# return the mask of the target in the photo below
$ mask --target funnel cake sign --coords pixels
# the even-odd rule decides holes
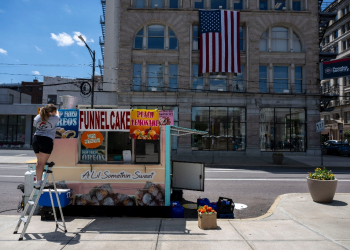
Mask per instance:
[[[134,139],[153,140],[159,140],[159,111],[157,110],[151,110],[140,109],[136,110],[131,110],[130,129],[130,138]]]

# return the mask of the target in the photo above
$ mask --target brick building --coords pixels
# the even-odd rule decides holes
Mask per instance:
[[[171,109],[175,111],[175,123],[181,127],[201,129],[209,132],[209,136],[186,136],[173,141],[173,148],[178,156],[206,160],[213,156],[230,159],[236,154],[259,155],[273,151],[281,151],[292,154],[311,155],[319,154],[319,135],[315,131],[315,124],[320,118],[319,108],[318,63],[319,58],[318,37],[318,2],[301,0],[241,0],[240,2],[229,0],[108,0],[103,2],[106,12],[103,22],[105,26],[104,49],[104,81],[103,90],[117,93],[115,97],[104,101],[109,105],[116,105],[120,108],[148,108]],[[198,75],[199,53],[199,24],[198,9],[220,9],[240,10],[241,74],[235,75],[230,73],[222,74],[210,73]]]

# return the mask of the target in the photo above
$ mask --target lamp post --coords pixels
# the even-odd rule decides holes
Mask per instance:
[[[88,50],[93,61],[92,74],[92,81],[91,98],[91,109],[93,109],[94,103],[94,79],[95,73],[94,75],[95,69],[95,51],[92,51],[85,41],[83,37],[80,35],[79,34],[78,38],[83,41]]]

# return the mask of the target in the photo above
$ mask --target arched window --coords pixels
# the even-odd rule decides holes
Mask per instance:
[[[175,34],[168,26],[158,25],[149,25],[144,27],[136,34],[134,42],[134,49],[157,49],[174,50],[178,50],[178,42],[177,38]]]
[[[302,52],[302,45],[301,40],[297,34],[291,28],[281,27],[271,27],[263,33],[260,39],[259,46],[259,51],[278,52]]]

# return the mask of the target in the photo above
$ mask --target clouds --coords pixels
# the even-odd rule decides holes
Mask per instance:
[[[56,35],[53,33],[51,33],[51,38],[56,41],[58,46],[69,46],[73,44],[74,42],[71,36],[64,32],[62,33],[58,33],[60,34]]]
[[[40,75],[39,71],[32,71],[32,74],[36,75]]]
[[[39,47],[35,46],[35,47],[37,50],[37,51],[41,52],[42,51]]]
[[[86,43],[91,42],[93,43],[94,41],[93,39],[87,40],[86,35],[85,37],[82,33],[78,32],[73,32],[74,34],[73,38],[77,43],[80,46],[85,46],[85,44],[77,37],[81,35],[85,41]]]
[[[84,46],[84,43],[77,37],[81,35],[87,43],[90,42],[92,42],[93,44],[94,40],[93,39],[87,40],[86,35],[85,37],[82,33],[75,31],[73,37],[70,35],[64,32],[57,35],[53,33],[51,33],[51,38],[56,41],[58,46],[70,46],[75,43],[76,40],[78,46]]]
[[[0,54],[2,54],[7,55],[7,51],[1,48],[0,49]]]

